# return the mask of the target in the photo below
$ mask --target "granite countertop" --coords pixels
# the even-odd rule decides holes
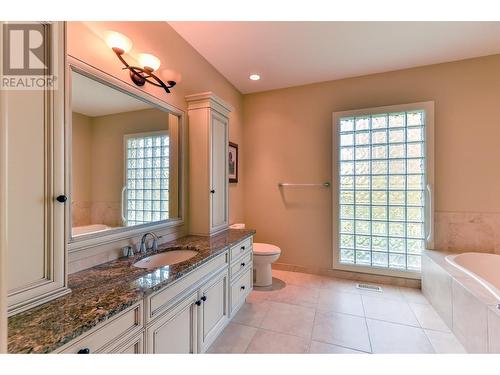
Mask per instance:
[[[132,258],[121,258],[69,275],[68,284],[72,292],[42,305],[10,317],[8,321],[8,353],[47,353],[55,350],[71,340],[89,330],[102,321],[106,320],[124,310],[150,294],[170,284],[224,251],[229,247],[254,234],[253,230],[229,229],[213,237],[187,236],[159,245],[159,251],[189,248],[200,252],[194,257],[178,264],[152,269],[144,269],[133,267],[133,263],[142,258],[153,254],[137,255]]]

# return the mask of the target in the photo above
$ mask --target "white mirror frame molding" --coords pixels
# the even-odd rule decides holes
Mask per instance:
[[[186,206],[186,167],[186,138],[185,113],[178,108],[144,91],[94,67],[78,59],[68,55],[66,67],[66,85],[65,90],[67,94],[65,99],[66,117],[65,121],[66,145],[66,178],[65,189],[69,198],[68,202],[71,202],[71,191],[72,140],[71,80],[71,71],[76,72],[134,97],[179,117],[179,121],[181,128],[181,135],[180,156],[182,165],[180,178],[180,199],[181,209],[179,218],[166,220],[129,227],[118,228],[103,232],[85,235],[77,238],[71,238],[71,204],[66,204],[66,238],[69,253],[89,248],[133,238],[138,236],[147,231],[157,231],[169,228],[180,227],[185,224]]]

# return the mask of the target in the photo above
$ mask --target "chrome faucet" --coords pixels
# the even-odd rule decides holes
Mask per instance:
[[[158,248],[158,240],[162,237],[158,237],[155,233],[151,232],[147,232],[142,236],[140,246],[140,253],[145,254],[147,250],[152,250],[153,252],[157,252]],[[151,248],[148,249],[146,243],[148,236],[151,236],[153,239]]]

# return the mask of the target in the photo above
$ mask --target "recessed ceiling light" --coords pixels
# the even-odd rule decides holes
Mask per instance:
[[[260,80],[261,76],[260,78],[260,75],[256,74],[251,74],[249,77],[249,79],[255,81]]]

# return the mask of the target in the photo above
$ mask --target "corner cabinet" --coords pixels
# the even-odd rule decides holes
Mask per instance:
[[[208,92],[187,96],[189,125],[189,157],[190,233],[200,235],[211,235],[226,229],[228,225],[228,128],[229,122],[228,117],[231,110],[230,106],[212,93]]]
[[[61,22],[37,24],[39,31],[44,35],[45,41],[44,59],[49,68],[50,73],[55,76],[55,88],[44,87],[39,89],[5,90],[2,94],[2,126],[6,127],[8,149],[6,153],[6,220],[8,224],[6,232],[6,277],[8,293],[8,314],[12,315],[43,303],[67,293],[65,220],[65,132],[64,128],[65,68],[65,24]]]

